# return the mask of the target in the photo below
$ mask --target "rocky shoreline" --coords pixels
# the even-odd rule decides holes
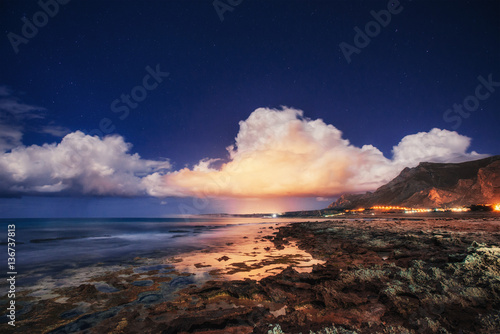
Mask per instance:
[[[224,282],[209,282],[201,288],[190,288],[183,290],[181,299],[164,305],[164,309],[156,314],[176,314],[176,320],[159,327],[157,332],[171,333],[192,332],[215,333],[306,333],[310,331],[323,333],[500,333],[500,222],[493,218],[471,220],[451,219],[351,221],[340,221],[294,224],[281,228],[273,241],[276,247],[285,247],[290,240],[298,240],[299,246],[317,258],[325,260],[325,264],[315,266],[311,273],[298,273],[291,266],[279,274],[258,281],[251,280]]]
[[[482,333],[500,333],[500,218],[488,216],[483,218],[408,218],[360,219],[296,223],[265,230],[257,236],[270,244],[267,248],[282,250],[295,245],[318,261],[310,271],[296,271],[297,261],[284,255],[266,261],[237,263],[223,273],[245,272],[279,262],[285,270],[260,279],[227,279],[220,271],[213,273],[213,280],[197,285],[191,273],[177,271],[175,258],[166,265],[141,272],[125,269],[101,275],[84,284],[58,291],[58,297],[37,302],[27,313],[30,317],[20,322],[20,328],[40,328],[40,333],[65,333],[78,331],[85,333],[308,333]],[[62,304],[74,304],[73,314],[66,314],[67,320],[61,319]],[[209,265],[200,260],[196,267],[201,269]],[[118,289],[104,292],[105,286]],[[103,289],[96,289],[96,281]],[[58,322],[52,321],[57,314]],[[93,307],[84,307],[91,302]]]

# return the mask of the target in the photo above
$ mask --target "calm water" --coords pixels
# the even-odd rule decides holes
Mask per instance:
[[[82,266],[98,262],[117,263],[139,256],[156,257],[172,255],[182,251],[204,247],[209,242],[213,243],[217,236],[222,236],[236,226],[284,222],[292,220],[245,218],[193,218],[188,220],[181,218],[121,218],[117,219],[0,219],[0,242],[5,249],[0,255],[1,264],[7,263],[7,225],[16,224],[16,267],[19,272],[36,269],[55,270],[68,266]]]
[[[185,219],[180,218],[141,219],[0,219],[0,242],[4,251],[0,253],[0,267],[7,273],[7,226],[14,223],[16,232],[16,291],[28,294],[30,300],[18,299],[19,315],[27,314],[41,300],[55,300],[61,296],[61,288],[73,288],[83,284],[93,284],[100,292],[111,293],[120,291],[120,286],[113,286],[105,280],[101,281],[95,278],[125,269],[131,269],[135,272],[148,276],[132,284],[152,284],[156,278],[172,274],[172,281],[161,283],[160,288],[150,294],[156,298],[151,303],[168,300],[174,297],[176,291],[190,284],[201,284],[211,279],[259,279],[280,272],[289,265],[293,265],[299,271],[310,271],[313,266],[321,262],[299,248],[292,242],[281,248],[275,248],[270,240],[277,230],[278,225],[289,223],[294,219],[220,218],[202,218]],[[89,311],[90,304],[76,307],[70,303],[61,315],[70,314],[74,317]],[[0,285],[0,305],[7,303],[8,282],[4,280]],[[99,312],[86,316],[87,321],[97,323],[102,320]],[[129,306],[143,303],[144,295],[140,294]],[[177,276],[175,272],[190,273],[189,277]],[[145,274],[151,271],[159,271],[153,274]],[[241,269],[241,263],[246,267]],[[6,316],[0,318],[6,321]]]

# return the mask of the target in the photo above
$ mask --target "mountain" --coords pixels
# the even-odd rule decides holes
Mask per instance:
[[[367,208],[377,205],[386,205],[419,208],[448,207],[495,203],[500,202],[500,155],[479,160],[457,163],[435,163],[423,162],[413,168],[406,168],[395,178],[372,193],[368,192],[364,194],[344,194],[335,202],[329,205],[328,209],[344,209]]]

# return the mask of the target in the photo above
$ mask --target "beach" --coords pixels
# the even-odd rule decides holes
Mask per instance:
[[[477,214],[350,216],[327,220],[234,219],[148,220],[65,222],[39,222],[17,223],[19,234],[25,237],[18,249],[18,258],[28,257],[20,267],[16,296],[17,307],[15,332],[48,333],[310,333],[496,333],[500,327],[500,220],[497,214]],[[5,321],[0,326],[2,332],[13,332]],[[6,294],[2,290],[2,305],[6,306]]]

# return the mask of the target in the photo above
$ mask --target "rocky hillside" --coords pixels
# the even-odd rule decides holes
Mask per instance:
[[[461,163],[432,163],[424,162],[413,168],[406,168],[394,179],[374,192],[368,192],[364,194],[344,194],[335,202],[330,205],[328,209],[343,209],[366,208],[376,205],[389,205],[419,208],[420,207],[447,207],[477,204],[500,203],[500,155],[483,159]]]

